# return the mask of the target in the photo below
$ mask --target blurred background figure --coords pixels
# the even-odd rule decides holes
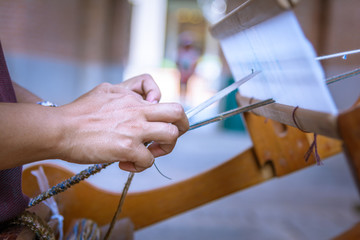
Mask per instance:
[[[200,53],[194,44],[193,36],[191,32],[182,32],[179,37],[179,44],[176,62],[176,64],[180,74],[180,99],[181,103],[186,106],[186,98],[188,81],[194,73],[200,56]]]

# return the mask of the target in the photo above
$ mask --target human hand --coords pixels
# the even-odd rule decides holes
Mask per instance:
[[[174,103],[157,103],[160,99],[160,91],[153,79],[148,75],[141,75],[116,85],[105,83],[98,86],[70,104],[59,107],[65,119],[65,128],[63,140],[61,144],[61,159],[78,163],[92,163],[119,162],[119,167],[124,170],[134,172],[139,172],[153,165],[154,158],[170,153],[175,145],[177,138],[187,131],[189,127],[187,118],[181,105]],[[145,143],[155,141],[147,149]]]

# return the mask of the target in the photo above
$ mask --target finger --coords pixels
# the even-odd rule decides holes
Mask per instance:
[[[154,157],[155,158],[166,155],[170,153],[171,153],[175,146],[176,142],[176,141],[172,144],[160,144],[156,142],[155,142],[148,147],[149,150]]]
[[[158,122],[148,122],[144,128],[143,127],[142,135],[142,139],[143,143],[145,143],[155,141],[162,144],[170,144],[174,143],[179,136],[179,132],[178,127],[170,123]]]
[[[122,84],[118,84],[114,85],[106,82],[104,83],[102,83],[95,87],[89,94],[107,93],[110,94],[122,94],[131,95],[135,97],[143,100],[143,96],[139,96],[139,94],[132,91],[123,86],[120,85]],[[114,97],[118,98],[118,95]]]
[[[152,165],[154,161],[154,157],[151,153],[143,144],[139,144],[137,148],[133,150],[129,150],[125,156],[123,156],[123,158],[119,160],[119,167],[124,170],[134,172],[140,172],[152,166]]]
[[[156,122],[148,124],[151,126],[151,131],[147,132],[143,131],[144,137],[144,142],[153,142],[149,145],[148,149],[155,158],[161,156],[165,155],[171,152],[175,146],[177,139],[180,135],[177,126],[174,125],[169,123],[161,123]]]
[[[133,162],[119,162],[119,168],[125,171],[132,172],[137,172],[137,171]]]
[[[126,81],[124,83],[127,88],[137,93],[143,97],[146,100],[150,102],[155,103],[159,102],[161,97],[161,93],[159,88],[155,81],[153,79],[149,74],[142,74],[144,75],[137,76]]]
[[[178,129],[180,134],[181,135],[186,132],[189,128],[189,122],[184,111],[184,110],[180,104],[174,103],[162,103],[160,104],[156,104],[148,106],[146,113],[145,111],[145,116],[148,121],[153,122],[164,122],[171,123],[177,126]]]

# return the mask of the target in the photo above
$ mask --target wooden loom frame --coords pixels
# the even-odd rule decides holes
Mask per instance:
[[[218,167],[181,182],[168,186],[144,192],[128,194],[120,218],[127,217],[134,223],[135,230],[140,229],[215,200],[230,194],[255,185],[275,177],[285,175],[312,165],[315,161],[312,155],[307,163],[304,159],[304,153],[309,149],[312,139],[312,134],[305,133],[297,128],[292,115],[295,108],[275,103],[244,114],[245,121],[250,135],[253,142],[253,146]],[[336,116],[297,108],[295,117],[302,130],[318,133],[318,146],[320,157],[324,159],[341,152],[345,151],[358,184],[360,176],[360,105],[355,105],[351,109]],[[72,219],[81,218],[89,218],[94,220],[100,225],[107,224],[111,220],[121,195],[104,191],[84,182],[56,196],[60,211],[65,219],[65,229],[69,229]],[[259,0],[247,1],[247,5],[241,6],[232,12],[220,22],[212,27],[211,32],[215,37],[220,38],[261,22],[291,7],[293,1]],[[51,177],[49,181],[50,185],[55,185],[74,174],[55,165],[47,164],[43,166],[46,174]],[[35,178],[29,172],[38,167],[34,166],[25,170],[23,174],[23,188],[26,195],[33,197],[39,193]],[[237,101],[239,105],[247,105],[254,100],[237,95]]]

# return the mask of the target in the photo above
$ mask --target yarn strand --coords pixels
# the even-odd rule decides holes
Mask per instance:
[[[313,133],[314,139],[308,150],[305,154],[304,156],[306,163],[310,157],[312,152],[314,152],[314,154],[317,165],[323,165],[323,164],[320,157],[318,153],[317,142],[317,134],[315,133]],[[301,129],[301,128],[298,124],[296,120],[295,113],[298,108],[298,107],[299,106],[295,107],[292,113],[292,116],[294,123],[299,130],[305,133],[310,133]]]
[[[72,186],[80,182],[81,181],[86,179],[92,175],[93,175],[99,172],[113,163],[107,163],[103,164],[96,164],[86,169],[66,180],[54,186],[45,192],[42,193],[36,197],[31,199],[27,207],[31,207],[36,205],[42,201],[43,201],[59,193],[63,192]]]

